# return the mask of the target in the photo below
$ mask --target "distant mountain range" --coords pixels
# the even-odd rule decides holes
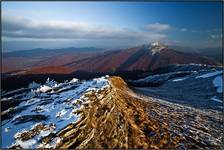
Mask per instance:
[[[159,42],[126,49],[116,50],[108,50],[100,48],[89,47],[85,48],[75,48],[73,47],[61,49],[37,49],[22,51],[3,53],[2,68],[2,73],[25,74],[44,74],[49,73],[66,74],[70,74],[78,71],[99,72],[106,72],[129,71],[134,71],[138,70],[143,71],[152,71],[159,68],[169,65],[174,64],[186,64],[193,63],[198,64],[217,65],[221,64],[219,60],[214,59],[214,57],[208,57],[209,53],[205,56],[199,53],[190,51],[188,53],[180,48],[180,50],[160,44]],[[212,51],[211,54],[216,55],[212,53]]]
[[[93,51],[97,52],[105,50],[106,49],[91,47],[85,47],[81,48],[71,47],[66,47],[68,48],[55,49],[51,49],[39,48],[28,50],[24,50],[11,52],[7,52],[3,53],[3,57],[31,57],[36,56],[34,57],[38,56],[59,54],[72,53],[89,52]]]

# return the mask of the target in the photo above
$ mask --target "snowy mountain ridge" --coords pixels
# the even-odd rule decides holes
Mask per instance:
[[[189,71],[185,76],[177,76],[173,73],[169,73],[157,75],[157,77],[166,81],[164,85],[168,84],[168,88],[161,86],[161,90],[157,87],[143,87],[144,94],[138,91],[138,87],[130,88],[122,78],[114,76],[105,76],[84,81],[75,78],[71,80],[60,83],[53,80],[47,79],[46,83],[41,85],[33,82],[26,88],[16,90],[5,93],[1,101],[2,113],[1,111],[2,125],[2,140],[3,148],[23,149],[40,148],[63,149],[116,148],[134,148],[157,149],[169,148],[174,149],[185,149],[200,148],[221,149],[222,137],[220,133],[223,127],[222,122],[222,112],[212,109],[204,110],[184,105],[180,102],[186,102],[197,101],[205,103],[205,107],[208,104],[197,97],[189,97],[197,95],[199,93],[193,94],[186,93],[188,97],[179,97],[181,101],[176,105],[175,97],[170,100],[163,98],[159,98],[154,95],[148,97],[147,94],[155,90],[157,95],[162,94],[166,91],[173,96],[179,96],[173,90],[178,91],[183,88],[186,92],[189,87],[195,87],[194,91],[203,92],[203,90],[198,90],[196,85],[201,86],[203,82],[205,88],[210,87],[211,93],[204,91],[205,96],[211,98],[212,94],[220,94],[209,101],[212,106],[219,106],[223,103],[217,101],[221,93],[216,92],[221,88],[218,84],[220,79],[211,80],[220,76],[219,70],[212,70],[195,74],[198,71],[192,72]],[[202,103],[195,103],[199,106]],[[183,83],[186,79],[187,83]],[[179,92],[183,95],[184,92]]]
[[[3,147],[36,148],[41,145],[40,139],[44,138],[50,134],[54,134],[69,124],[75,122],[79,119],[79,115],[75,114],[74,112],[79,110],[83,105],[88,103],[88,100],[85,96],[86,93],[92,92],[96,93],[109,87],[108,76],[104,77],[98,78],[88,81],[80,81],[75,78],[69,82],[67,81],[63,83],[57,83],[56,81],[48,79],[44,85],[40,85],[33,83],[28,86],[32,89],[30,91],[11,97],[2,99],[2,106],[6,103],[15,99],[19,99],[20,103],[16,107],[7,109],[2,112],[2,125]],[[26,137],[29,133],[31,137]],[[48,149],[49,147],[54,148],[48,145]]]

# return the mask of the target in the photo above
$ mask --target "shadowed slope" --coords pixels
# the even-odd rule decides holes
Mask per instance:
[[[143,71],[152,71],[161,67],[173,64],[185,64],[192,63],[201,64],[216,65],[219,63],[214,60],[210,58],[201,56],[200,54],[194,53],[196,54],[179,52],[168,47],[162,47],[162,49],[156,49],[148,45],[142,45],[144,46],[135,47],[121,50],[101,52],[94,52],[96,51],[88,52],[83,52],[81,53],[69,51],[71,53],[65,53],[58,55],[46,55],[35,57],[14,57],[16,56],[5,58],[3,56],[3,63],[2,72],[14,71],[21,70],[26,74],[34,74],[36,67],[47,67],[51,66],[68,68],[70,69],[69,73],[78,71],[99,72],[103,73],[107,72],[126,71],[134,71],[138,70]],[[48,73],[53,72],[50,68]]]
[[[142,46],[123,50],[121,50],[108,52],[92,57],[91,57],[65,65],[65,66],[70,68],[74,71],[82,70],[85,71],[105,72],[124,71],[131,71],[136,70],[149,71],[157,69],[161,67],[162,67],[173,64],[184,64],[193,63],[200,64],[217,65],[217,63],[212,59],[198,55],[199,54],[194,54],[179,52],[175,50],[168,48],[167,47],[158,52],[153,52],[153,49],[145,45]]]

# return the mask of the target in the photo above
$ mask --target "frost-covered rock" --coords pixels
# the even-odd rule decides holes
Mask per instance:
[[[44,85],[37,89],[37,92],[41,92],[45,93],[51,91],[52,89],[52,87],[45,85]]]
[[[79,81],[79,79],[75,78],[74,78],[68,83],[75,83]]]
[[[50,80],[50,78],[48,78],[45,84],[46,85],[52,87],[58,84],[57,83],[57,82],[53,80]]]

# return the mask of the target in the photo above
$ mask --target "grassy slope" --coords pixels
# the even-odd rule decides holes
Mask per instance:
[[[157,102],[151,98],[141,98],[131,91],[128,88],[125,82],[120,77],[110,77],[111,87],[98,93],[88,93],[85,95],[89,97],[90,102],[78,112],[81,116],[79,121],[74,124],[70,124],[56,135],[63,139],[57,146],[57,148],[151,148],[155,149],[162,148],[200,148],[221,148],[221,136],[219,133],[222,129],[222,119],[221,114],[214,112],[203,113],[203,112],[180,106],[175,106],[165,103]],[[206,123],[207,127],[204,126]]]

